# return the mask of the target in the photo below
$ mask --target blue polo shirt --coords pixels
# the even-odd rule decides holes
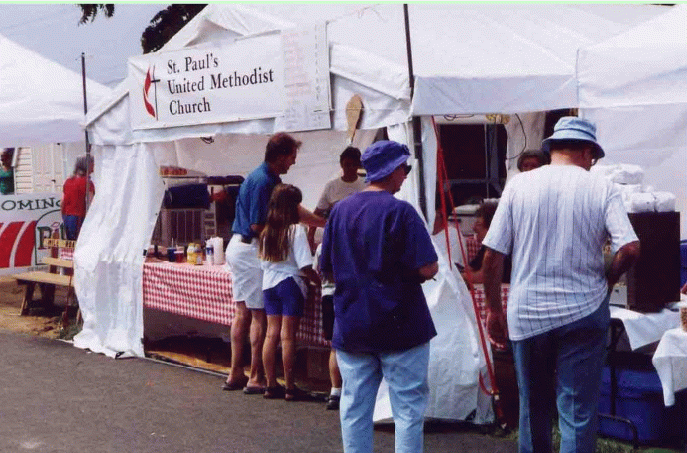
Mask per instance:
[[[351,195],[335,205],[325,227],[320,262],[320,270],[333,273],[336,286],[334,301],[335,318],[332,347],[349,352],[368,353],[390,351],[403,351],[427,342],[437,334],[422,290],[417,271],[421,267],[438,260],[426,227],[413,207],[408,203],[397,199],[388,192],[367,191]]]
[[[232,232],[245,236],[251,239],[257,235],[251,230],[250,226],[254,224],[262,225],[266,222],[269,200],[274,187],[281,182],[280,177],[271,172],[266,162],[263,162],[259,167],[249,174],[240,187],[236,203],[235,219],[232,228]]]

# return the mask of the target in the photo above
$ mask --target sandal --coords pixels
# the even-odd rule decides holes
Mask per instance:
[[[285,391],[284,387],[278,385],[274,387],[266,387],[264,393],[263,392],[263,397],[267,399],[280,399],[285,397]]]
[[[243,389],[243,393],[247,395],[249,395],[264,394],[266,390],[266,387],[260,386],[245,386]]]
[[[294,387],[290,389],[285,389],[284,399],[287,401],[315,401],[317,397],[315,397],[308,392],[298,387]]]
[[[244,377],[244,378],[239,380],[238,382],[231,382],[227,381],[222,385],[221,389],[225,391],[231,391],[240,390],[244,388],[248,382],[249,378],[245,376]]]

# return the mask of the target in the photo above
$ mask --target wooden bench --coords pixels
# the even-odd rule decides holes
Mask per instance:
[[[71,260],[60,259],[58,258],[46,257],[42,259],[42,263],[52,266],[64,268],[69,269],[73,269],[73,261]]]
[[[49,266],[48,271],[31,271],[13,275],[18,284],[26,286],[24,297],[22,302],[20,314],[23,316],[28,314],[30,309],[35,305],[33,298],[36,285],[39,285],[41,289],[41,297],[40,304],[45,308],[54,306],[56,287],[67,287],[67,296],[73,295],[73,261],[62,259],[56,257],[58,248],[73,248],[74,242],[57,239],[46,239],[43,245],[53,248],[53,256],[43,258],[41,263]],[[65,313],[69,305],[65,308]]]
[[[72,276],[68,275],[64,275],[43,271],[33,271],[13,275],[19,285],[25,285],[26,288],[21,307],[21,315],[27,315],[30,308],[34,305],[33,296],[36,285],[40,285],[42,298],[41,301],[43,306],[48,307],[54,305],[54,291],[56,286],[62,286],[70,288],[70,291],[73,290],[73,285]]]

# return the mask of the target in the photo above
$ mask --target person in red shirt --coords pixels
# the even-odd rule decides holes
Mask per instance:
[[[73,175],[64,182],[63,189],[63,196],[61,202],[61,211],[67,240],[76,240],[78,236],[87,209],[86,200],[87,174],[93,173],[93,160],[91,156],[82,156],[76,159]],[[92,181],[88,181],[89,193],[89,201],[92,200],[94,193],[94,186]]]

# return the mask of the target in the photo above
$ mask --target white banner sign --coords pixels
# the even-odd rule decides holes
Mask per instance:
[[[35,193],[34,194],[12,195],[0,196],[0,275],[22,272],[28,268],[37,264],[44,257],[48,255],[49,249],[44,246],[43,240],[62,230],[62,220],[60,210],[61,193]]]
[[[265,118],[289,118],[283,125],[290,131],[329,127],[329,90],[328,49],[323,25],[303,29],[296,40],[292,31],[287,39],[281,33],[240,39],[209,47],[205,46],[133,57],[129,59],[131,119],[133,129],[150,129],[201,124],[229,122]],[[301,88],[294,103],[294,84]],[[326,112],[327,121],[321,121],[322,111]],[[322,75],[322,59],[326,70]]]
[[[287,131],[296,131],[322,129],[329,129],[331,125],[330,110],[330,80],[328,50],[325,25],[316,25],[311,28],[287,30],[282,32],[282,42],[284,53],[285,75],[286,109],[284,113],[283,123],[279,129]]]

